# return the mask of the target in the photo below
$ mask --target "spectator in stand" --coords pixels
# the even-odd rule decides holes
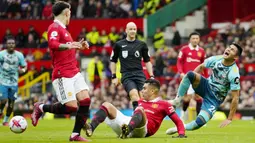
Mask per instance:
[[[39,34],[35,31],[34,26],[30,25],[28,35],[27,33],[27,37],[29,34],[32,34],[33,38],[37,45],[39,42]]]
[[[83,37],[85,41],[86,39],[86,35],[87,31],[85,27],[84,26],[78,36],[77,41],[80,41]]]
[[[47,2],[43,9],[42,15],[42,19],[51,19],[53,15],[52,14],[52,5],[51,0],[47,0]]]
[[[139,18],[147,16],[146,15],[146,10],[143,4],[144,3],[140,3],[137,9],[136,10],[136,16]]]
[[[164,69],[166,66],[162,56],[161,57],[161,52],[159,51],[157,51],[155,57],[155,63],[153,68],[154,70],[155,77],[161,77],[163,74]]]
[[[86,12],[85,9],[86,11],[85,6],[84,0],[79,0],[78,3],[76,11],[76,18],[84,18]]]
[[[107,44],[109,42],[109,38],[108,35],[107,35],[105,30],[102,30],[101,33],[99,40],[101,44],[102,43],[103,46]]]
[[[43,55],[42,59],[40,60],[50,60],[51,58],[50,51],[48,47],[47,50]]]
[[[15,38],[16,40],[16,44],[17,42],[16,47],[20,48],[23,47],[24,47],[25,43],[25,40],[26,38],[22,28],[19,28],[18,31],[18,33]]]
[[[0,18],[5,18],[6,17],[6,13],[8,9],[8,4],[7,0],[1,0],[0,3]]]
[[[126,32],[125,32],[123,27],[122,26],[119,30],[119,39],[125,39],[126,37]]]
[[[40,1],[36,0],[37,1],[31,1],[31,6],[32,10],[31,8],[32,15],[32,18],[36,19],[40,19],[43,8],[43,6]]]
[[[181,37],[179,31],[176,29],[177,28],[173,26],[172,28],[174,35],[172,41],[172,46],[177,46],[181,45]]]
[[[38,49],[33,52],[33,53],[35,60],[36,61],[41,60],[43,56],[43,52],[40,50]]]
[[[131,9],[131,2],[130,4],[129,0],[123,0],[121,4],[120,3],[120,7],[124,12],[128,13]]]
[[[100,59],[99,55],[95,55],[93,59],[92,58],[88,64],[87,71],[89,78],[90,82],[93,84],[94,90],[101,87],[101,80],[103,80],[103,71],[104,67],[102,61]]]
[[[7,12],[7,18],[10,19],[14,19],[12,18],[16,19],[20,19],[21,17],[21,8],[20,1],[18,1],[14,0],[14,1],[9,2]]]
[[[92,18],[94,18],[96,15],[96,9],[97,11],[96,7],[95,0],[89,0],[89,4],[86,6],[85,7],[85,17]]]
[[[27,56],[26,54],[26,58],[25,58],[27,62],[34,62],[35,61],[34,56],[31,50],[29,50]]]
[[[13,37],[13,36],[10,29],[8,28],[7,27],[5,34],[3,38],[3,43],[5,44],[7,40],[9,37]]]
[[[156,32],[154,35],[153,40],[154,50],[156,51],[162,48],[164,45],[165,44],[164,35],[160,28],[158,28],[157,27]]]
[[[91,30],[86,36],[86,38],[91,44],[92,45],[96,45],[98,41],[99,37],[99,32],[98,32],[96,27],[94,25],[92,28],[92,32]]]
[[[40,41],[40,43],[39,47],[42,48],[48,48],[48,41],[44,38],[46,37],[42,37]]]
[[[95,18],[101,18],[103,13],[103,9],[101,1],[97,1],[96,4],[96,11]]]
[[[111,27],[111,31],[108,35],[111,42],[111,46],[112,45],[118,40],[119,40],[119,36],[117,32],[116,31],[116,27],[112,26],[114,27]]]
[[[255,72],[253,66],[249,66],[248,69],[247,76],[255,76]]]
[[[239,72],[240,76],[245,76],[246,75],[246,71],[244,67],[244,65],[245,64],[241,63],[239,65]]]
[[[26,42],[25,47],[26,48],[37,48],[38,46],[34,38],[33,34],[29,33],[31,34],[28,34],[27,44]]]
[[[210,35],[207,39],[207,41],[205,45],[204,44],[204,48],[212,48],[215,44],[212,37]]]

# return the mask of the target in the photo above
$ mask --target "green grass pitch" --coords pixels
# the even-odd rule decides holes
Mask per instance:
[[[104,123],[99,126],[92,137],[88,138],[94,143],[157,143],[213,143],[255,143],[255,121],[233,121],[231,125],[225,128],[219,128],[220,121],[211,121],[204,127],[199,130],[186,132],[188,139],[175,139],[165,134],[166,128],[173,127],[173,123],[170,121],[164,121],[159,130],[154,136],[148,138],[136,139],[128,139],[122,140],[117,138],[114,132]],[[0,143],[17,143],[40,142],[44,143],[61,142],[68,142],[69,137],[75,120],[66,119],[44,120],[40,120],[37,127],[33,127],[31,124],[31,120],[27,119],[28,123],[28,127],[26,131],[22,134],[18,134],[12,133],[8,127],[0,126]],[[82,130],[81,134],[85,137],[85,134]]]

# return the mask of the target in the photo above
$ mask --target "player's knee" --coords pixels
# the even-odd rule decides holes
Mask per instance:
[[[195,73],[193,71],[189,71],[186,75],[192,84],[193,80],[194,82],[195,77]]]
[[[199,127],[201,127],[205,124],[206,124],[207,121],[205,120],[203,116],[199,115],[198,116],[196,119],[196,122]]]
[[[139,106],[135,109],[135,113],[137,111],[144,112],[144,108],[140,106]]]
[[[90,106],[91,100],[89,97],[87,98],[86,98],[82,100],[79,101],[80,106]]]
[[[78,105],[76,101],[72,101],[70,102],[69,102],[65,104],[66,112],[69,113],[77,112],[78,108]]]
[[[101,105],[108,109],[110,109],[114,106],[112,104],[108,102],[105,102]]]

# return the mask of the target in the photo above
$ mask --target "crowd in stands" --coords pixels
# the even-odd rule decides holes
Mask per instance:
[[[174,0],[65,0],[70,3],[71,7],[71,14],[72,18],[126,18],[143,17],[149,14],[153,14],[156,10],[160,8]],[[0,0],[0,19],[52,19],[53,15],[52,14],[52,5],[56,0]]]

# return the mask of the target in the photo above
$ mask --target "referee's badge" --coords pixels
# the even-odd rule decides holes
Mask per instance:
[[[135,57],[137,57],[137,59],[140,55],[139,51],[136,51],[135,53]]]
[[[122,56],[123,58],[127,58],[128,56],[128,51],[122,51]]]

